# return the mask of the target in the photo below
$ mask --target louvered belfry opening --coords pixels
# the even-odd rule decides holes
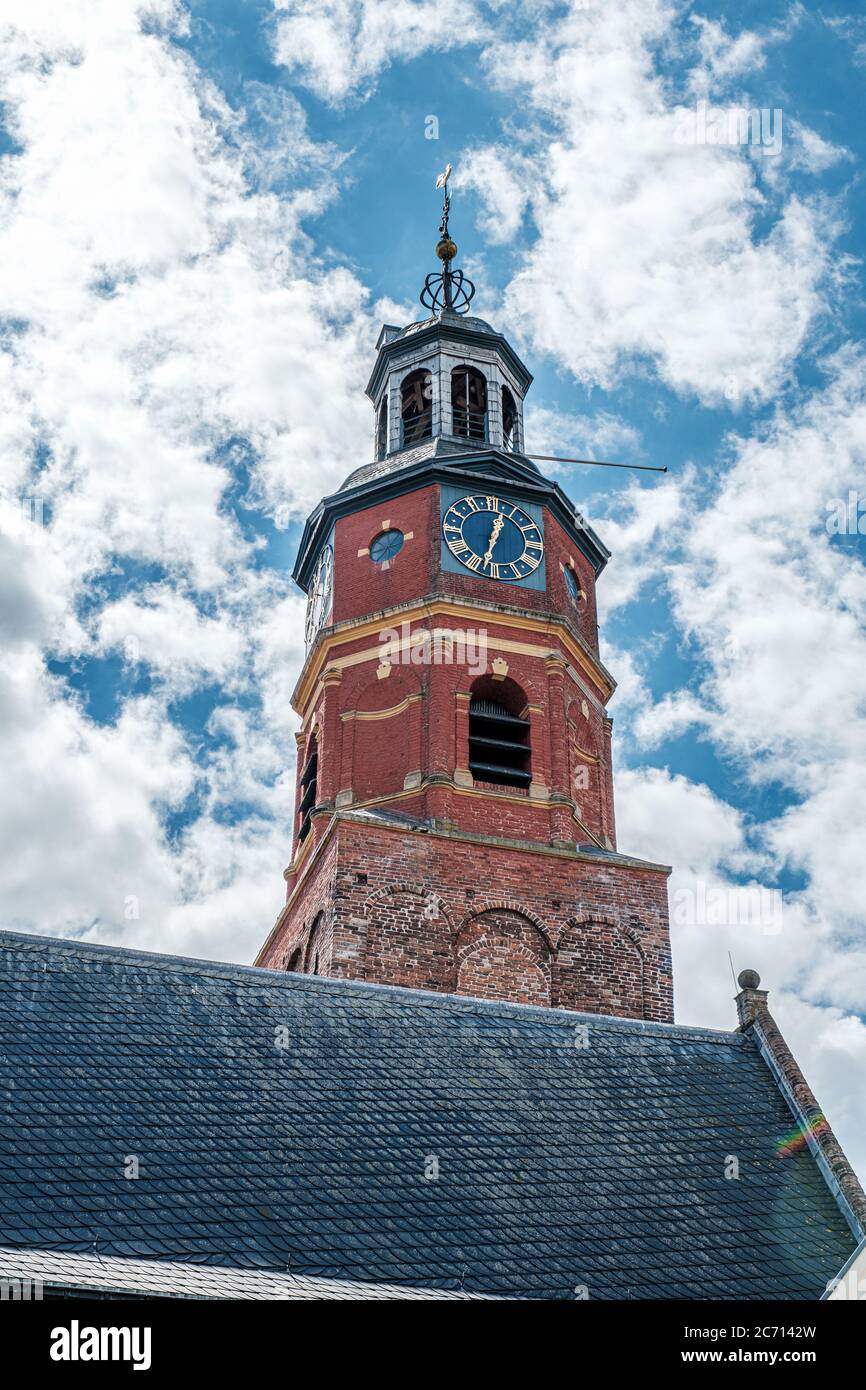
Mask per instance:
[[[388,400],[386,394],[380,404],[377,419],[376,446],[376,457],[380,460],[384,459],[388,451]]]
[[[499,785],[527,788],[531,781],[530,721],[509,712],[505,705],[497,700],[476,696],[471,699],[469,714],[469,769],[477,780]]]
[[[401,384],[401,445],[404,447],[432,437],[432,376],[428,370],[418,369],[407,376]]]
[[[317,788],[318,754],[318,745],[313,741],[312,750],[302,773],[301,782],[301,801],[298,809],[299,821],[299,842],[303,842],[309,832],[311,824],[311,814],[316,802]]]
[[[487,399],[486,382],[482,373],[475,368],[467,366],[461,366],[454,369],[451,376],[451,389],[453,433],[458,436],[481,441],[487,440]]]
[[[518,423],[518,413],[516,403],[513,395],[507,386],[502,386],[502,421],[503,447],[507,450],[515,452],[519,450]]]

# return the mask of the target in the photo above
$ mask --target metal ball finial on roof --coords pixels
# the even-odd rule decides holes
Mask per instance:
[[[458,252],[458,247],[451,237],[449,230],[450,197],[448,182],[453,169],[449,162],[444,172],[437,177],[436,188],[443,190],[443,213],[439,228],[439,239],[435,248],[436,254],[442,263],[442,271],[428,274],[420,296],[421,305],[435,313],[445,311],[466,314],[475,292],[474,283],[459,270],[452,270],[452,263]]]
[[[755,990],[759,988],[760,984],[760,977],[757,971],[749,969],[740,972],[737,978],[737,982],[741,989],[746,990]]]

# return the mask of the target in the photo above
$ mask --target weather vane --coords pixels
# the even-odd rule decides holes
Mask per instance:
[[[420,297],[420,303],[433,312],[447,311],[466,314],[475,292],[474,283],[459,270],[452,270],[452,262],[459,250],[449,233],[450,194],[448,184],[453,168],[449,162],[444,171],[436,178],[436,188],[443,190],[443,210],[439,230],[439,239],[435,249],[438,257],[442,262],[442,273],[432,273],[427,276]]]

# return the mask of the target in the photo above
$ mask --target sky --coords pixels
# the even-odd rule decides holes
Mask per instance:
[[[556,476],[614,554],[598,586],[604,662],[620,683],[613,701],[619,848],[670,865],[677,1021],[730,1029],[735,1023],[731,969],[758,969],[774,1014],[861,1176],[866,1175],[866,956],[863,775],[866,762],[866,370],[862,260],[866,232],[865,17],[849,4],[677,4],[654,0],[488,3],[472,0],[0,0],[0,923],[4,928],[249,963],[278,915],[291,838],[295,717],[288,702],[303,658],[303,601],[289,575],[305,514],[371,454],[372,412],[363,393],[381,323],[414,321],[439,222],[435,175],[453,163],[452,232],[478,289],[473,308],[506,334],[535,374],[525,421],[531,451],[667,466],[667,475],[562,465]]]

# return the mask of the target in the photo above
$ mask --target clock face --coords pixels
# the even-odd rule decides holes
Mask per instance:
[[[306,616],[306,640],[309,647],[330,608],[333,573],[333,552],[330,545],[326,545],[321,552],[314,576],[309,589]]]
[[[544,554],[543,537],[540,527],[521,507],[510,501],[490,495],[467,495],[449,507],[443,519],[443,536],[453,556],[470,571],[489,579],[514,582],[530,575],[540,566]]]

